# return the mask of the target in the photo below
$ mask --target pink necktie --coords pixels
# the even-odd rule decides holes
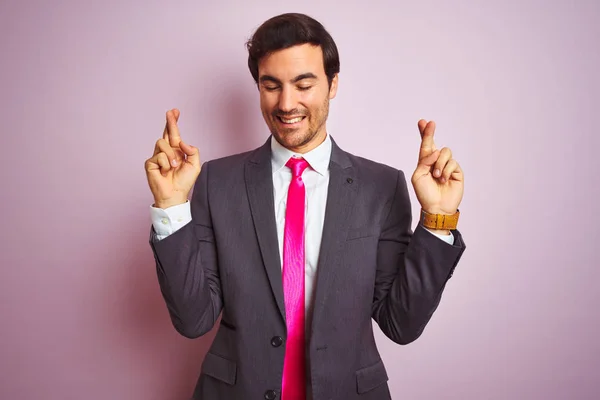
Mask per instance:
[[[305,367],[305,231],[305,188],[301,177],[308,164],[305,159],[292,157],[286,164],[292,171],[292,179],[288,190],[284,236],[283,259],[283,283],[286,315],[287,333],[282,384],[282,400],[305,400],[306,396]]]

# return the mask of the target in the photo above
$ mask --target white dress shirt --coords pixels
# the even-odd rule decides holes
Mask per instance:
[[[280,260],[283,269],[282,259],[286,206],[288,189],[292,178],[292,171],[285,165],[291,157],[303,157],[309,165],[302,176],[305,186],[306,199],[305,232],[305,314],[306,343],[310,343],[310,325],[312,318],[314,289],[316,282],[317,266],[324,222],[326,204],[329,181],[329,165],[332,147],[332,143],[329,134],[322,144],[309,152],[304,154],[295,153],[284,147],[271,137],[273,185],[274,191],[274,201]],[[163,209],[151,207],[151,219],[159,240],[176,231],[192,220],[189,201],[183,204]],[[447,243],[453,244],[454,240],[453,235],[440,235],[430,232]]]

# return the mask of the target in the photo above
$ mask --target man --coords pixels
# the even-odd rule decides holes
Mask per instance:
[[[410,203],[404,172],[343,152],[326,131],[329,101],[335,97],[338,85],[339,57],[334,41],[321,24],[304,14],[282,14],[263,23],[248,42],[249,68],[257,84],[262,114],[272,136],[258,149],[201,164],[198,149],[182,141],[177,125],[179,110],[168,111],[166,128],[145,168],[155,202],[151,209],[153,222],[150,243],[154,252],[159,282],[174,327],[185,337],[194,338],[209,332],[222,312],[221,324],[203,363],[193,399],[333,399],[389,399],[388,377],[375,343],[371,317],[391,340],[403,345],[418,339],[438,305],[443,290],[466,246],[455,226],[463,190],[463,172],[447,148],[436,149],[433,138],[435,123],[422,120],[417,123],[422,137],[418,165],[411,180],[423,211],[418,227],[412,232]],[[187,200],[193,186],[193,199]]]

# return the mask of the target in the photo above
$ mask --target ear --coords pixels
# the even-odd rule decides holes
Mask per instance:
[[[339,75],[340,74],[336,73],[333,78],[329,89],[329,100],[334,99],[337,93],[338,83]]]

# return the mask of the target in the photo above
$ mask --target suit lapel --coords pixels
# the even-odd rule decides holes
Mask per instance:
[[[351,213],[358,191],[360,182],[347,154],[339,148],[332,139],[332,152],[329,166],[330,174],[324,224],[317,269],[313,321],[317,321],[326,303],[328,293],[339,271],[339,257],[347,235]],[[285,322],[285,309],[281,267],[274,207],[270,138],[266,143],[255,151],[245,165],[245,181],[251,212],[260,249],[266,271],[274,297],[282,317]],[[319,324],[312,323],[313,327]]]
[[[355,170],[347,154],[338,147],[332,137],[332,152],[330,164],[330,175],[323,230],[317,269],[317,276],[312,327],[319,326],[318,321],[326,303],[328,294],[337,275],[341,273],[339,260],[346,237],[350,222],[351,212],[356,199],[360,183]]]
[[[270,139],[266,143],[255,151],[245,165],[245,175],[246,187],[255,229],[266,272],[278,307],[282,317],[285,322],[285,313],[281,266],[274,206]]]

